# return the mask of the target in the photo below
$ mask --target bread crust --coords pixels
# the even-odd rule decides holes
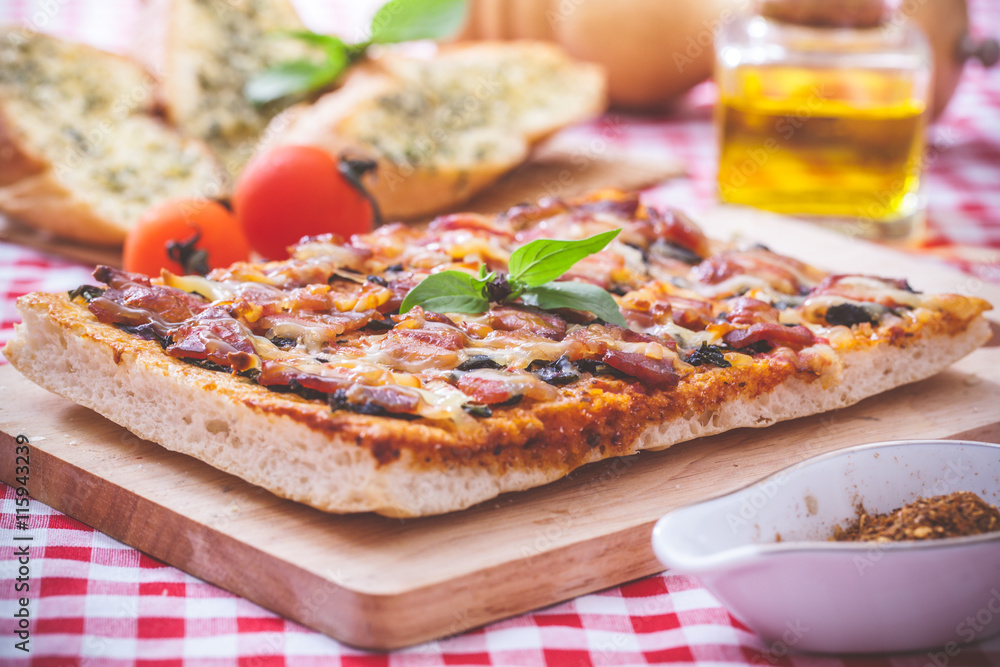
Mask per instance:
[[[7,111],[3,107],[0,100],[0,188],[43,171],[47,167],[44,158],[30,148]]]
[[[483,43],[447,45],[430,61],[442,69],[469,56],[477,62],[495,60],[499,63],[519,52],[526,62],[545,63],[546,67],[562,67],[562,76],[577,81],[577,95],[557,113],[524,113],[522,117],[493,119],[493,127],[449,130],[448,134],[480,132],[491,141],[499,136],[492,153],[473,160],[453,159],[440,148],[451,139],[438,133],[439,128],[405,128],[414,140],[413,152],[404,157],[390,155],[367,139],[367,131],[359,129],[372,109],[380,107],[380,100],[407,90],[415,80],[407,67],[416,61],[391,55],[353,68],[341,87],[311,105],[299,104],[275,118],[266,134],[266,146],[304,144],[318,146],[336,157],[346,153],[376,161],[379,169],[365,181],[386,219],[414,219],[450,209],[467,201],[527,159],[532,146],[567,125],[598,115],[607,106],[604,73],[595,65],[572,62],[555,46],[528,42]],[[473,90],[466,96],[471,108],[490,105],[488,70],[482,70],[482,91]],[[413,121],[419,125],[443,110],[435,107]]]
[[[58,166],[47,164],[44,169],[0,188],[0,211],[32,226],[64,238],[99,246],[120,246],[135,219],[121,214],[109,215],[102,207],[102,201],[95,199],[94,192],[75,187],[64,180]],[[174,196],[196,196],[214,193],[214,184],[226,181],[209,149],[197,141],[181,139],[175,135],[175,148],[197,154],[202,175],[208,177],[202,182],[191,182],[185,193],[178,189]],[[149,118],[149,130],[169,134],[169,131],[159,129],[159,122]]]
[[[868,396],[932,375],[987,341],[992,334],[978,307],[960,315],[946,309],[907,329],[882,332],[838,350],[839,368],[825,376],[763,361],[741,368],[718,369],[685,377],[674,392],[651,392],[634,383],[599,377],[580,382],[570,400],[501,409],[469,430],[426,420],[411,422],[330,410],[327,404],[273,392],[236,376],[196,367],[165,355],[157,343],[141,340],[96,320],[87,310],[61,295],[33,294],[22,297],[17,304],[24,320],[3,353],[28,378],[172,450],[189,454],[280,495],[331,512],[371,511],[390,516],[419,516],[459,510],[506,492],[530,488],[560,478],[581,465],[606,458],[668,447],[675,443],[740,427],[756,427],[850,405]]]
[[[308,54],[308,47],[298,42],[282,42],[266,35],[281,30],[300,30],[305,28],[292,4],[286,0],[253,0],[198,2],[191,0],[149,0],[145,4],[133,48],[137,58],[156,74],[158,81],[156,96],[167,120],[187,134],[210,144],[233,181],[252,156],[268,121],[288,104],[277,101],[259,108],[242,98],[212,99],[212,95],[231,93],[234,86],[241,90],[250,74],[245,65],[241,68],[234,63],[246,61],[249,52],[260,58],[250,69],[263,71],[271,61],[300,59]],[[233,56],[233,46],[246,50],[247,36],[241,33],[246,26],[255,26],[260,35],[253,39],[251,48]],[[205,69],[214,66],[222,69],[214,74],[223,84],[212,88],[203,81]],[[213,37],[198,44],[194,34]],[[225,122],[224,114],[236,114],[236,121]],[[237,34],[245,39],[237,44]]]
[[[0,187],[34,176],[50,167],[50,160],[34,146],[19,126],[17,114],[11,111],[10,104],[5,98],[14,91],[4,91],[4,84],[0,80]],[[114,78],[131,79],[129,86],[147,74],[128,59],[120,55],[104,52],[88,45],[61,42],[50,37],[33,34],[22,34],[22,28],[9,26],[0,26],[0,39],[13,44],[26,43],[30,40],[43,40],[48,43],[51,49],[76,60],[100,59],[106,66],[114,64],[115,71],[107,76],[109,80]],[[140,112],[147,112],[153,109],[153,100],[151,95],[129,100]]]
[[[92,204],[80,199],[77,194],[63,186],[52,169],[47,169],[0,189],[0,209],[5,213],[34,227],[67,239],[75,240],[93,245],[116,246],[123,242],[126,230],[120,225],[95,213]]]
[[[168,198],[214,194],[216,183],[225,181],[218,163],[205,145],[184,138],[149,114],[154,108],[153,82],[148,72],[127,58],[40,34],[23,37],[8,29],[0,29],[0,39],[8,38],[9,57],[22,69],[12,67],[8,78],[0,77],[0,211],[32,226],[65,238],[95,245],[119,245],[143,208]],[[35,98],[35,86],[45,91],[41,101]],[[124,173],[122,183],[108,181]],[[94,87],[93,98],[83,99]],[[164,160],[174,160],[164,168]]]

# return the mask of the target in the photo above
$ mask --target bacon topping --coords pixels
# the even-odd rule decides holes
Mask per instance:
[[[344,392],[344,398],[349,405],[358,406],[376,405],[389,413],[398,414],[412,414],[418,411],[421,400],[418,394],[407,388],[393,385],[388,385],[379,387],[359,384],[354,384]],[[359,408],[355,407],[354,409],[361,412],[367,412],[363,407]]]
[[[800,294],[804,286],[799,277],[819,280],[815,269],[796,260],[773,253],[764,248],[739,252],[724,252],[710,257],[692,269],[693,278],[704,284],[715,285],[735,276],[745,275],[761,279],[777,291],[787,294]]]
[[[866,275],[841,275],[828,276],[810,292],[809,296],[829,295],[842,297],[858,301],[867,301],[890,307],[908,306],[908,303],[898,301],[893,294],[865,285],[851,284],[846,281],[850,279],[861,279],[883,284],[889,289],[905,292],[909,295],[916,294],[905,279],[892,279]]]
[[[640,205],[640,200],[638,192],[622,193],[608,193],[612,196],[600,197],[593,201],[588,201],[574,207],[574,212],[599,213],[610,213],[627,220],[635,218]]]
[[[255,350],[248,337],[245,327],[233,318],[225,319],[196,320],[181,325],[174,329],[171,335],[173,342],[167,346],[166,353],[179,359],[204,360],[238,371],[244,371],[260,366]]]
[[[457,383],[458,388],[479,403],[490,405],[508,402],[522,395],[539,400],[551,400],[557,396],[556,390],[529,373],[522,371],[505,371],[486,369],[481,369],[460,374]]]
[[[89,308],[101,322],[136,326],[148,323],[150,314],[155,313],[161,321],[168,323],[179,323],[204,310],[209,305],[199,297],[174,288],[150,284],[149,278],[144,275],[129,273],[106,266],[98,266],[93,273],[94,277],[110,287],[102,295],[91,300]]]
[[[662,338],[624,328],[611,324],[605,326],[610,330],[616,329],[620,331],[621,341],[632,343],[656,343],[675,351],[677,348],[677,342],[671,338]]]
[[[762,341],[773,347],[783,346],[797,350],[819,343],[827,343],[825,339],[817,337],[807,328],[801,325],[789,327],[769,322],[760,322],[751,325],[749,328],[733,330],[724,335],[723,340],[733,348],[742,349]]]
[[[650,329],[657,325],[667,324],[671,321],[683,327],[696,331],[705,329],[714,319],[713,306],[709,301],[681,296],[674,294],[677,289],[666,283],[657,282],[628,294],[623,300],[625,318],[642,328]]]
[[[679,380],[678,375],[674,372],[672,362],[664,359],[653,359],[638,353],[609,349],[602,355],[602,361],[613,368],[625,374],[635,378],[644,384],[655,389],[669,389],[677,385]]]
[[[701,229],[683,213],[675,210],[667,210],[661,213],[655,209],[648,209],[653,232],[655,238],[674,243],[693,252],[703,258],[708,252],[708,241]]]
[[[488,312],[486,320],[488,325],[496,330],[505,331],[526,331],[534,335],[557,341],[562,340],[565,336],[567,328],[567,322],[557,315],[549,312],[521,307],[509,306],[496,306]]]
[[[257,378],[258,384],[272,388],[279,388],[288,387],[293,389],[300,387],[327,394],[346,389],[351,385],[351,381],[346,378],[315,373],[306,373],[284,363],[268,361],[263,361],[261,373]]]
[[[513,239],[514,235],[510,229],[497,223],[491,218],[482,215],[470,213],[458,213],[438,217],[428,225],[428,230],[434,232],[441,232],[457,230],[467,230],[475,232],[484,232],[491,236],[496,236],[508,239]]]
[[[513,230],[518,231],[542,220],[553,217],[568,210],[566,203],[556,198],[543,198],[535,205],[523,205],[512,207],[502,217]]]
[[[653,388],[667,388],[675,386],[679,379],[673,368],[671,359],[654,359],[640,353],[622,351],[609,346],[618,340],[629,343],[655,343],[676,351],[676,341],[644,334],[610,324],[595,325],[575,331],[567,338],[580,342],[570,355],[571,361],[599,360],[618,371],[633,378]]]
[[[324,374],[302,372],[286,364],[271,362],[264,362],[262,371],[256,380],[259,384],[273,389],[286,387],[292,391],[301,393],[316,392],[326,396],[326,400],[335,408],[345,408],[364,414],[379,414],[385,412],[396,414],[415,414],[419,408],[421,399],[418,394],[411,389],[395,385],[373,386],[360,383],[350,378]]]
[[[347,311],[343,313],[314,313],[280,314],[264,317],[252,324],[252,330],[257,334],[280,338],[292,339],[312,345],[324,342],[333,343],[339,335],[362,328],[370,322],[377,313],[372,311],[364,312]]]
[[[767,303],[750,297],[741,296],[734,303],[726,317],[727,322],[737,325],[750,325],[762,322],[777,324],[779,320],[779,312],[774,307]]]
[[[460,362],[458,351],[464,347],[467,339],[464,333],[455,327],[427,321],[421,328],[408,328],[398,325],[387,334],[380,344],[380,348],[391,360],[392,365],[400,369],[417,371],[429,368],[448,370],[456,367]]]
[[[493,405],[509,401],[519,395],[512,384],[499,379],[486,377],[472,373],[468,373],[459,378],[457,385],[462,392],[468,395],[476,402],[486,405]]]

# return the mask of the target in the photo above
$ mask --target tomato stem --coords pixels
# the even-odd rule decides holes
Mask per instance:
[[[167,256],[181,265],[185,273],[189,275],[195,274],[204,276],[209,272],[208,259],[208,251],[195,247],[201,236],[200,230],[195,232],[193,236],[185,241],[169,241],[166,245]]]
[[[371,204],[374,226],[382,225],[383,221],[378,203],[364,185],[361,179],[366,173],[377,171],[377,161],[364,158],[353,158],[341,153],[338,163],[338,171],[357,192]]]

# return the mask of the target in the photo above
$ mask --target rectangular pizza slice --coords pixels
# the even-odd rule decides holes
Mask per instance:
[[[918,294],[901,278],[830,274],[758,246],[712,240],[682,214],[648,209],[635,195],[607,190],[582,199],[519,207],[495,217],[464,213],[441,217],[423,229],[396,224],[345,241],[331,237],[304,239],[288,261],[237,264],[204,277],[164,274],[156,279],[99,266],[94,275],[100,283],[65,294],[29,294],[17,303],[24,320],[3,353],[28,378],[171,450],[183,452],[283,496],[331,512],[371,512],[400,517],[452,512],[504,493],[546,484],[589,462],[651,450],[739,427],[756,427],[849,405],[871,395],[931,376],[989,339],[985,301],[968,296]],[[562,292],[586,283],[611,293],[627,327],[589,312],[493,289],[480,312],[437,312],[431,302],[399,312],[406,296],[427,277],[449,269],[474,276],[504,276],[513,251],[536,239],[582,239],[620,229],[606,248],[577,262],[559,279]]]

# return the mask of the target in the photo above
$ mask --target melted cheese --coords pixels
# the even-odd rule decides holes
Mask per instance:
[[[899,289],[884,281],[864,276],[846,276],[838,280],[837,289],[845,288],[854,298],[865,301],[890,300],[898,304],[914,308],[919,307],[923,300],[921,295]]]
[[[714,299],[742,294],[755,289],[760,290],[768,294],[778,294],[768,282],[764,279],[746,274],[737,274],[715,285],[692,284],[693,289],[702,296]]]
[[[232,300],[238,292],[233,283],[224,283],[211,280],[202,276],[192,275],[178,276],[164,269],[161,276],[162,284],[187,292],[199,295],[210,301],[225,301]]]
[[[720,341],[721,337],[717,331],[705,330],[696,332],[678,325],[673,322],[655,325],[645,332],[659,338],[673,338],[682,348],[693,349],[699,348],[703,344],[713,345]]]

